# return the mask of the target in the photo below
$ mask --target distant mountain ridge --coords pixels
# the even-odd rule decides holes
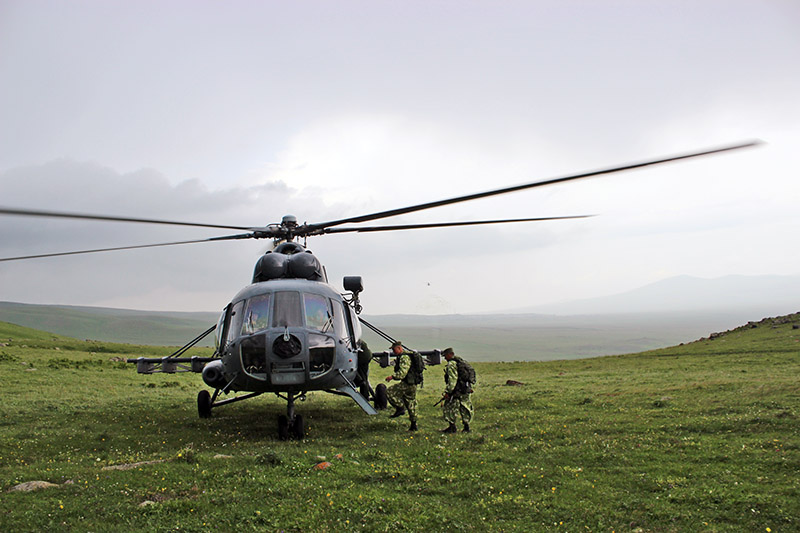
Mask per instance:
[[[750,313],[754,316],[766,315],[771,316],[787,314],[800,310],[800,276],[753,276],[731,275],[723,277],[708,279],[689,276],[678,276],[662,280],[631,291],[609,296],[551,304],[530,306],[508,310],[509,313],[534,313],[568,315],[665,312],[725,312]]]
[[[0,302],[0,321],[2,321],[75,338],[148,345],[183,345],[217,322],[218,315],[210,312],[162,312],[79,306],[26,304],[10,302]],[[202,345],[210,345],[214,339],[209,336]]]
[[[682,275],[618,295],[553,305],[529,307],[485,315],[391,315],[365,316],[367,320],[415,349],[457,347],[459,353],[472,360],[546,360],[628,353],[676,345],[764,318],[796,313],[800,308],[800,277],[786,276],[751,277],[735,276],[708,280]],[[73,306],[41,305],[0,302],[0,320],[75,338],[146,345],[181,346],[215,323],[218,317],[216,313],[159,312]],[[387,341],[365,328],[365,339],[373,349],[384,349]],[[210,335],[203,345],[211,345],[213,339]]]

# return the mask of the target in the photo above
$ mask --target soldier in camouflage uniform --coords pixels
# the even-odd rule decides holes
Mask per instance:
[[[409,383],[408,375],[411,368],[411,362],[410,353],[404,350],[400,341],[395,341],[392,345],[392,350],[397,357],[396,361],[394,374],[386,377],[387,382],[394,380],[396,383],[387,389],[387,398],[390,404],[397,410],[389,417],[394,418],[404,415],[407,410],[411,424],[408,431],[417,431],[417,402],[416,398],[417,386],[416,384]]]
[[[471,388],[467,391],[462,389],[466,387],[457,387],[458,383],[457,358],[454,352],[453,348],[447,348],[442,352],[447,362],[444,371],[445,383],[443,411],[444,420],[449,423],[448,427],[442,430],[443,433],[457,433],[456,422],[459,413],[463,424],[463,432],[470,432],[470,422],[473,416],[474,410],[471,400]]]

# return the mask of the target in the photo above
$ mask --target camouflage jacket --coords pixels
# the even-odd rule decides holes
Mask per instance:
[[[404,351],[397,358],[394,369],[393,379],[399,381],[404,379],[408,373],[411,367],[411,360],[409,352]]]
[[[458,380],[457,363],[455,359],[450,359],[452,360],[448,361],[444,369],[445,388],[444,393],[447,394],[452,394],[454,390]]]

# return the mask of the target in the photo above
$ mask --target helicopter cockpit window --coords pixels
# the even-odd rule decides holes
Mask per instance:
[[[244,308],[244,301],[240,301],[232,305],[230,323],[228,331],[232,333],[227,335],[226,343],[233,341],[237,337],[241,327],[244,314],[243,310]]]
[[[219,318],[217,325],[215,329],[215,348],[219,351],[220,346],[225,340],[223,337],[223,331],[225,324],[226,317],[228,309],[227,306],[222,312]]]
[[[334,330],[338,333],[340,337],[345,338],[350,337],[347,331],[343,307],[341,302],[334,300],[330,301],[333,305],[333,312]]]
[[[259,295],[250,298],[247,302],[247,307],[244,316],[242,331],[242,335],[248,335],[267,328],[271,297],[270,293]]]
[[[333,320],[331,311],[328,303],[328,299],[323,296],[316,294],[304,293],[303,295],[305,310],[306,327],[323,332],[329,331],[333,325]]]
[[[292,292],[285,291],[274,293],[275,301],[272,322],[272,327],[297,327],[303,325],[302,307],[300,300],[300,294],[296,292]]]

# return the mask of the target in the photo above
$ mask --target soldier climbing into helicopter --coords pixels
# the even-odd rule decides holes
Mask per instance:
[[[357,370],[356,383],[359,387],[360,393],[366,398],[373,396],[374,392],[370,386],[369,377],[369,364],[372,359],[372,353],[367,344],[364,340],[359,340],[358,343],[359,350],[358,351]]]
[[[447,347],[442,353],[447,362],[444,372],[445,388],[442,399],[444,403],[442,407],[444,420],[449,424],[447,428],[443,429],[441,433],[457,433],[456,421],[459,414],[461,418],[464,432],[470,432],[470,425],[474,412],[471,397],[476,380],[475,372],[471,365],[455,354],[453,348]]]
[[[395,407],[395,411],[389,418],[396,418],[408,412],[410,423],[409,431],[417,431],[417,402],[416,398],[417,386],[422,384],[422,372],[424,368],[421,355],[415,352],[406,351],[400,341],[394,341],[391,348],[396,357],[394,374],[386,377],[386,381],[399,381],[387,389],[387,398],[390,404]]]

